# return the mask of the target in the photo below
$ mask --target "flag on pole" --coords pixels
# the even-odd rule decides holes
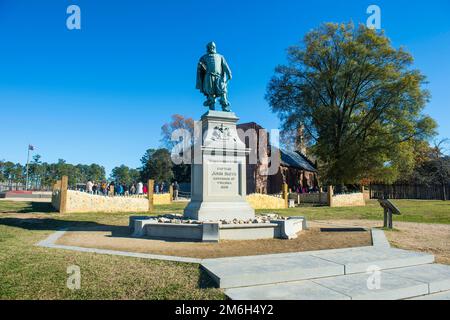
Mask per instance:
[[[30,144],[28,148],[28,150],[33,151],[34,151],[35,147],[34,146]]]

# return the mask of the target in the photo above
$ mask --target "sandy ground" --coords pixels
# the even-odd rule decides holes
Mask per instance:
[[[128,227],[117,227],[109,230],[90,229],[92,230],[67,232],[63,237],[58,240],[57,244],[96,248],[125,251],[197,258],[213,258],[233,256],[243,256],[306,251],[366,246],[371,246],[371,236],[369,231],[359,229],[353,230],[335,230],[328,227],[321,228],[313,227],[306,231],[300,233],[298,238],[294,240],[281,240],[275,239],[251,241],[222,241],[218,243],[185,242],[148,239],[139,239],[129,238]]]
[[[394,222],[395,231],[386,231],[385,233],[389,241],[393,247],[409,250],[419,251],[434,254],[438,263],[449,264],[450,266],[450,225],[440,224],[408,223],[410,222]],[[312,225],[319,226],[336,225],[342,227],[350,226],[373,227],[382,227],[382,223],[376,221],[362,220],[341,220],[331,221],[311,223]]]

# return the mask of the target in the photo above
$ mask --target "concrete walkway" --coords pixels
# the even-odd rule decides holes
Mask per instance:
[[[56,244],[56,241],[64,235],[67,231],[67,229],[62,229],[58,231],[50,235],[50,236],[36,244],[37,246],[56,249],[61,249],[73,251],[92,253],[111,255],[125,256],[129,257],[146,259],[159,260],[178,262],[189,263],[196,263],[200,264],[202,261],[201,259],[173,256],[151,254],[132,252],[113,250],[102,249],[94,248],[88,248],[75,246],[61,245]]]
[[[374,247],[342,249],[251,257],[228,258],[204,260],[202,266],[229,298],[239,300],[372,300],[427,299],[450,299],[450,266],[435,264],[433,255],[390,248],[382,230],[373,230]]]
[[[434,264],[417,266],[421,276],[412,279],[408,274],[413,267],[390,269],[381,271],[337,276],[279,283],[265,285],[231,288],[224,291],[230,299],[247,300],[360,300],[383,300],[416,299],[427,299],[446,300],[450,299],[450,266]],[[377,276],[379,280],[379,286],[375,285],[372,281]]]

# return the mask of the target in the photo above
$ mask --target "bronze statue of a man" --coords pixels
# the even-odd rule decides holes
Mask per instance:
[[[230,112],[230,104],[227,98],[227,82],[232,79],[231,71],[224,57],[216,52],[216,46],[214,42],[207,43],[207,53],[200,58],[197,69],[197,75],[196,88],[200,90],[208,99],[203,104],[211,109],[209,110],[215,110],[216,97],[217,99],[218,97],[223,111]]]

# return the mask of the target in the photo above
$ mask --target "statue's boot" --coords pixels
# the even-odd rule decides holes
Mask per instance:
[[[230,105],[229,101],[228,103],[227,95],[225,94],[223,95],[222,95],[220,99],[220,103],[222,107],[222,110],[225,112],[231,112]]]
[[[210,96],[208,96],[208,99],[204,102],[204,106],[206,106],[210,108],[210,110],[215,110],[215,106],[216,100],[214,97]]]
[[[227,112],[231,112],[230,106],[230,102],[229,104],[226,100],[223,100],[221,101],[222,111]]]

